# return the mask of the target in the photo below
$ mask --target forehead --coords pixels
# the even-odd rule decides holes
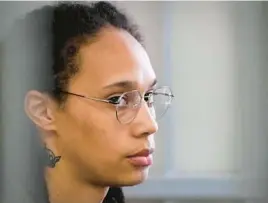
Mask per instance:
[[[109,28],[107,28],[100,33],[95,42],[81,47],[79,58],[79,64],[80,70],[75,80],[76,85],[83,86],[88,89],[96,88],[95,89],[101,88],[112,83],[129,80],[134,82],[140,87],[148,85],[156,78],[148,56],[143,47],[129,34],[125,31]]]

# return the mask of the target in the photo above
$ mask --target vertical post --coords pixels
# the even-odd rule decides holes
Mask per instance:
[[[164,15],[164,32],[163,36],[164,48],[164,82],[173,89],[172,86],[172,79],[171,48],[171,43],[172,21],[172,2],[165,2],[163,3],[164,7],[163,11]],[[174,163],[173,157],[174,153],[173,154],[174,130],[174,117],[172,109],[169,109],[166,116],[165,122],[166,130],[165,134],[165,138],[164,153],[165,151],[164,160],[165,168],[164,172],[164,176],[167,177],[169,176],[173,169]]]

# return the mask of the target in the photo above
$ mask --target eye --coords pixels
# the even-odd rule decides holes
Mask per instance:
[[[120,97],[122,96],[115,96],[108,98],[108,101],[113,104],[119,104],[120,102]]]
[[[153,104],[153,100],[155,100],[153,98],[154,94],[151,90],[150,92],[148,92],[144,95],[144,99],[147,103],[149,105]]]
[[[108,99],[110,103],[118,105],[118,104],[122,106],[130,105],[129,104],[129,94],[128,96],[125,92],[124,94],[116,96],[111,97]]]

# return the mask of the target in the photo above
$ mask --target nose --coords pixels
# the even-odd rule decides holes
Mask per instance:
[[[158,125],[154,117],[150,112],[150,110],[146,102],[143,102],[133,122],[133,127],[134,135],[137,137],[148,136],[153,134],[157,132],[158,130]]]

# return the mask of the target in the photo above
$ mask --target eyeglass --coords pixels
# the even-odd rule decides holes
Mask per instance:
[[[143,99],[145,101],[149,109],[149,111],[152,117],[157,120],[161,119],[168,109],[171,104],[172,100],[174,96],[170,88],[166,86],[163,86],[147,92],[143,95],[137,90],[128,91],[124,93],[119,96],[114,96],[108,99],[103,99],[92,97],[90,97],[70,92],[64,91],[58,91],[58,92],[71,95],[76,96],[95,101],[103,102],[111,104],[116,107],[116,117],[119,122],[123,124],[127,124],[132,122],[136,117],[138,112],[141,107]]]

